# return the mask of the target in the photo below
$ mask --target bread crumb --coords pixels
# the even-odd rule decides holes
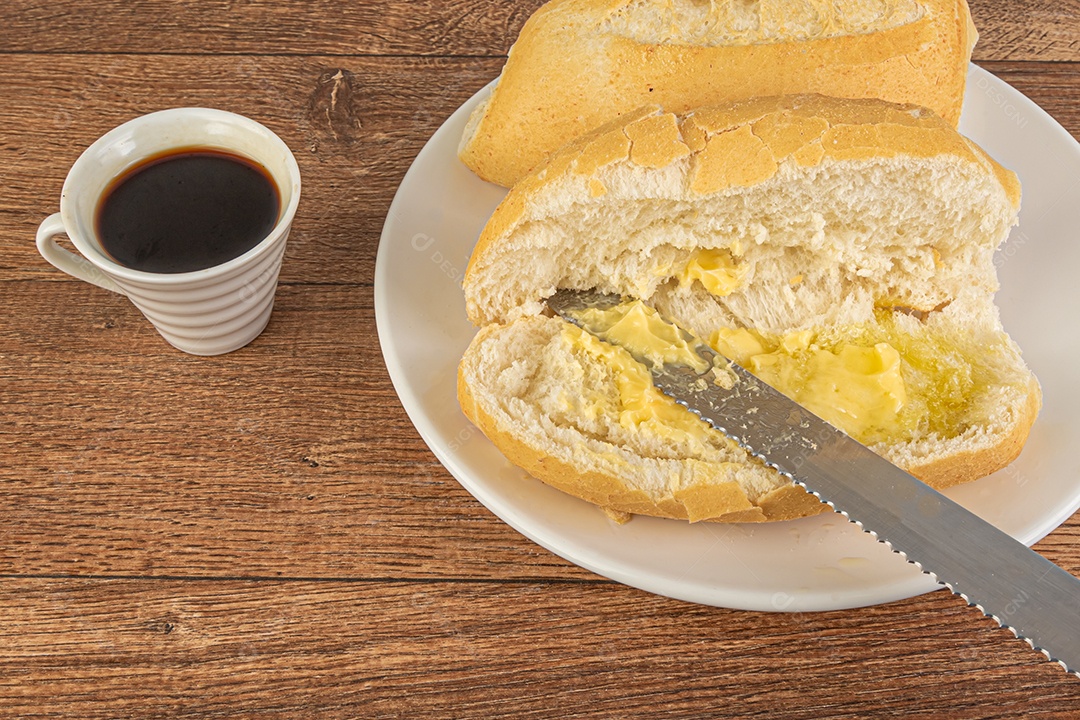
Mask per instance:
[[[609,519],[617,524],[622,525],[628,522],[632,519],[632,513],[617,510],[607,507],[603,507],[602,510]]]

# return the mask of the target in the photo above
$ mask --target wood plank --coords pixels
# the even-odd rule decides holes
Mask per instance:
[[[974,0],[969,3],[974,22],[980,34],[973,56],[976,62],[1037,60],[1042,61],[1080,61],[1080,0],[1025,0],[1019,3],[1008,0]]]
[[[296,152],[306,184],[282,274],[284,283],[372,283],[379,234],[395,189],[421,146],[453,110],[498,73],[500,61],[488,59],[221,57],[113,56],[87,59],[81,56],[51,56],[47,64],[30,55],[5,55],[6,72],[0,75],[0,122],[6,131],[0,139],[0,179],[6,190],[0,198],[0,280],[27,279],[62,282],[70,280],[39,258],[32,239],[38,223],[56,209],[66,170],[85,147],[108,129],[139,114],[177,105],[213,105],[255,117],[279,133]],[[1080,64],[986,63],[987,67],[1044,107],[1080,139]],[[330,89],[339,73],[342,81],[333,111],[330,106]]]
[[[382,363],[375,336],[371,289],[345,286],[282,286],[269,329],[249,348],[218,358],[198,358],[170,350],[127,300],[81,283],[54,283],[44,293],[36,282],[0,283],[0,306],[20,308],[0,326],[0,457],[13,459],[0,496],[0,573],[41,574],[286,577],[366,577],[589,578],[594,577],[539,548],[498,521],[451,478],[424,446],[399,404]],[[1056,562],[1080,571],[1080,514],[1039,546]]]
[[[285,576],[590,577],[508,529],[470,496],[438,464],[413,429],[390,385],[375,337],[371,289],[331,286],[280,287],[270,327],[251,347],[219,358],[198,358],[171,350],[127,300],[81,283],[6,283],[0,283],[0,305],[20,310],[0,323],[0,456],[8,460],[0,502],[0,573],[33,573]]]
[[[0,10],[0,48],[20,52],[67,53],[74,43],[85,53],[243,54],[247,53],[309,55],[505,55],[521,26],[542,0],[424,0],[339,3],[322,0],[298,2],[206,0],[180,4],[165,0],[95,0],[91,3],[71,0],[43,3],[36,0],[7,0]]]
[[[281,135],[297,156],[306,186],[290,239],[283,275],[284,282],[371,283],[379,234],[394,192],[412,160],[437,127],[463,102],[497,75],[501,62],[489,59],[352,58],[114,56],[99,58],[52,56],[46,64],[36,55],[7,55],[0,78],[0,122],[5,129],[0,139],[0,181],[6,189],[0,199],[0,279],[68,280],[39,257],[32,239],[39,222],[58,208],[60,192],[66,172],[84,148],[109,129],[140,114],[175,106],[210,106],[238,112],[259,120]]]
[[[6,609],[0,631],[0,715],[64,718],[227,717],[624,718],[653,717],[844,719],[891,716],[941,718],[1071,717],[1080,700],[1080,683],[944,592],[870,609],[805,615],[749,613],[687,605],[613,585],[470,583],[201,582],[49,579],[9,579],[0,584],[0,605]]]
[[[543,3],[539,0],[500,1],[472,0],[419,0],[415,2],[376,2],[334,3],[323,0],[283,3],[270,0],[249,0],[243,3],[214,0],[179,4],[162,0],[96,0],[92,3],[69,0],[45,4],[34,0],[11,0],[0,7],[0,48],[15,52],[68,53],[74,41],[86,53],[139,53],[359,55],[382,54],[504,56],[530,14]],[[975,52],[976,60],[1080,61],[1080,0],[971,0],[971,10],[981,38]]]

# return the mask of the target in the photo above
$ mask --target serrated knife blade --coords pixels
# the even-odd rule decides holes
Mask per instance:
[[[794,481],[939,582],[1070,672],[1080,676],[1080,580],[877,454],[703,344],[697,350],[703,358],[735,373],[729,388],[716,383],[711,369],[702,374],[689,367],[669,364],[649,366],[655,386],[738,443],[751,454]],[[548,306],[563,318],[580,326],[573,313],[584,308],[618,304],[620,297],[598,293],[561,290],[548,300]]]

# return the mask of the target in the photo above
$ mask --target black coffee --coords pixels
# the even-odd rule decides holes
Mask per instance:
[[[104,193],[97,209],[97,232],[104,250],[119,264],[138,270],[159,273],[180,273],[208,268],[238,257],[265,239],[277,222],[281,203],[279,190],[266,169],[251,160],[220,150],[204,148],[180,148],[148,158],[113,181]]]

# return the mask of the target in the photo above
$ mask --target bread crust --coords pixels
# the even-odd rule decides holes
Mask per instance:
[[[476,346],[505,325],[541,312],[543,299],[563,285],[567,268],[577,271],[606,255],[635,254],[643,245],[623,246],[623,225],[616,220],[617,233],[599,238],[580,264],[567,263],[565,248],[550,253],[552,261],[525,281],[520,259],[527,255],[538,263],[539,250],[554,233],[545,232],[545,222],[566,223],[570,208],[587,207],[636,195],[642,184],[644,202],[660,198],[702,211],[710,197],[769,182],[781,168],[813,167],[830,161],[867,160],[870,165],[896,157],[958,160],[964,171],[980,178],[981,201],[964,194],[965,207],[972,206],[979,236],[958,235],[960,246],[985,245],[991,253],[1015,220],[1020,198],[1019,180],[939,117],[924,108],[869,99],[840,99],[816,95],[752,98],[722,107],[698,109],[682,116],[652,107],[641,108],[570,143],[521,180],[509,193],[482,231],[465,274],[464,287],[469,318],[481,328],[458,370],[458,397],[464,413],[510,461],[551,486],[606,509],[614,517],[639,514],[694,521],[761,522],[806,517],[829,509],[810,494],[742,454],[736,462],[746,485],[735,482],[735,473],[709,468],[704,460],[689,456],[669,484],[640,481],[646,474],[633,475],[633,450],[619,447],[620,460],[599,462],[569,452],[559,459],[536,437],[518,427],[483,387],[473,387],[468,368]],[[982,254],[977,264],[959,265],[968,295],[951,296],[946,306],[926,308],[929,312],[969,312],[978,330],[994,332],[1015,364],[1006,380],[1009,398],[991,424],[972,428],[975,440],[915,449],[917,441],[879,451],[928,484],[939,489],[980,478],[1006,466],[1020,454],[1042,402],[1040,388],[999,326],[991,290],[974,284],[970,276],[986,270],[993,277],[992,255]],[[929,279],[940,284],[943,270],[935,269]],[[577,238],[578,225],[559,236]],[[845,173],[853,165],[836,165]]]
[[[759,507],[752,503],[743,488],[733,481],[697,488],[697,492],[684,499],[673,496],[659,499],[639,490],[628,487],[622,478],[608,473],[581,470],[525,442],[513,428],[504,428],[475,396],[463,366],[459,367],[457,388],[459,403],[467,418],[480,429],[508,460],[534,477],[568,494],[597,505],[609,511],[685,520],[700,519],[758,522],[769,519]]]
[[[540,8],[525,25],[490,96],[474,114],[459,151],[460,158],[482,178],[509,187],[566,142],[647,104],[659,104],[673,113],[760,96],[813,93],[849,98],[871,97],[928,107],[955,128],[961,112],[968,61],[977,36],[965,0],[919,0],[912,20],[875,28],[874,22],[842,28],[823,3],[823,25],[800,32],[781,27],[766,37],[740,36],[731,29],[731,18],[707,17],[715,29],[690,39],[641,36],[633,27],[661,6],[681,5],[679,0],[553,0]],[[850,0],[844,8],[848,13],[868,9],[873,3]],[[622,28],[614,27],[612,18],[627,19]],[[711,12],[720,13],[725,3],[713,3]],[[757,28],[765,28],[768,18],[759,15]],[[776,11],[796,3],[777,2]]]
[[[599,506],[611,515],[642,515],[682,520],[718,522],[769,522],[796,519],[830,511],[828,506],[796,484],[789,482],[752,500],[739,483],[727,482],[696,486],[690,491],[658,498],[627,486],[623,478],[613,474],[595,471],[583,471],[549,454],[542,448],[529,444],[514,427],[504,427],[477,397],[466,371],[467,353],[457,372],[457,391],[459,403],[466,416],[508,460],[537,479],[563,492]],[[939,490],[983,477],[1004,468],[1020,454],[1041,406],[1041,392],[1038,382],[1032,376],[1025,403],[1007,433],[995,444],[975,452],[961,452],[929,463],[904,468],[918,479]],[[496,326],[480,329],[476,342]]]
[[[575,140],[557,152],[512,188],[483,229],[467,266],[464,283],[469,318],[476,326],[507,319],[505,307],[494,312],[479,305],[474,296],[475,279],[484,275],[507,238],[524,223],[534,220],[535,198],[550,186],[556,186],[577,177],[596,184],[599,169],[618,163],[657,169],[685,159],[689,164],[687,197],[704,196],[735,186],[748,187],[771,179],[785,160],[810,168],[830,160],[869,160],[906,155],[921,158],[951,156],[990,172],[998,179],[1013,210],[1019,207],[1021,192],[1018,178],[936,115],[918,106],[896,104],[872,99],[848,100],[816,95],[791,95],[755,98],[723,106],[696,109],[682,117],[654,106],[640,108]],[[594,191],[603,194],[602,182]]]

